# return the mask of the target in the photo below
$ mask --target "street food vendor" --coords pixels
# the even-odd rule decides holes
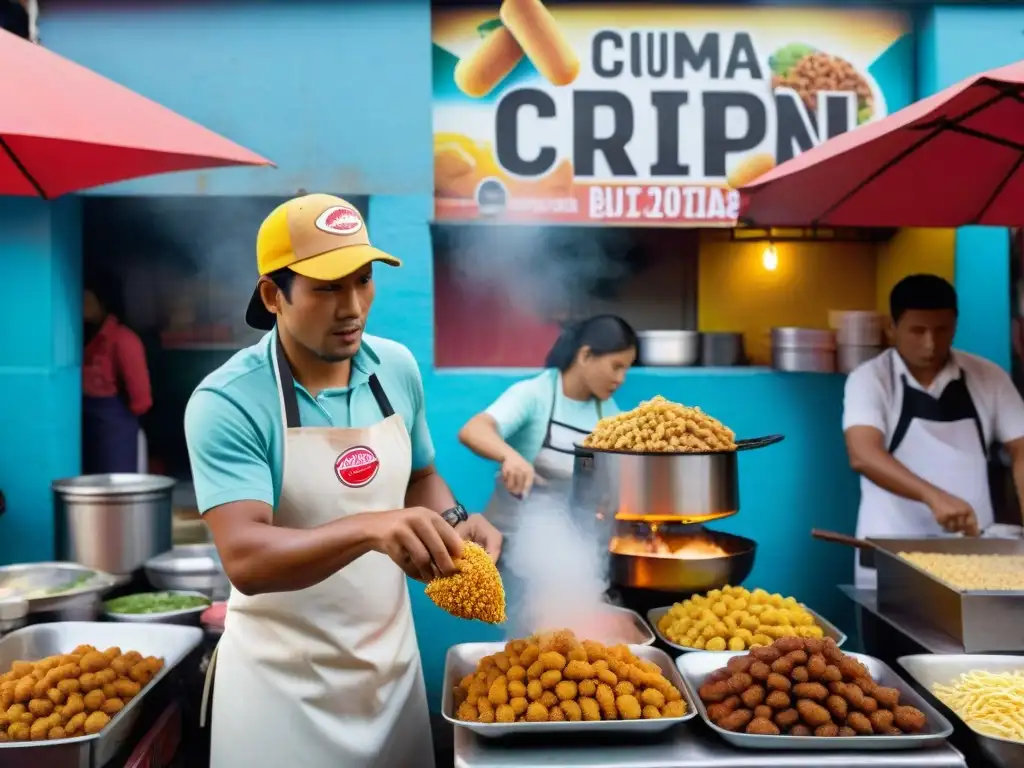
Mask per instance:
[[[484,515],[504,534],[513,532],[518,517],[527,508],[523,499],[547,496],[567,500],[570,492],[574,458],[572,447],[592,431],[599,419],[620,412],[613,398],[637,356],[637,336],[632,327],[621,318],[613,315],[599,315],[567,327],[552,347],[545,362],[545,370],[536,376],[513,385],[485,410],[468,421],[459,432],[459,439],[476,454],[500,464],[493,493]]]
[[[851,466],[861,475],[861,498],[857,526],[857,537],[918,537],[946,533],[977,535],[994,522],[988,475],[988,458],[993,444],[1004,444],[1010,456],[1018,498],[1024,493],[1024,402],[1005,370],[988,360],[952,349],[958,315],[956,289],[940,276],[920,274],[903,278],[890,294],[890,334],[893,347],[851,372],[845,387],[843,426]],[[855,576],[858,587],[875,588],[876,572],[857,561]]]
[[[186,408],[185,426],[197,500],[232,585],[223,635],[216,653],[212,713],[211,768],[276,768],[283,765],[367,767],[434,766],[428,711],[406,577],[423,581],[451,572],[464,540],[476,541],[497,560],[502,538],[481,515],[467,516],[434,466],[434,450],[425,418],[423,385],[416,361],[401,343],[363,334],[374,294],[373,263],[400,266],[399,260],[371,246],[363,216],[345,200],[317,193],[290,200],[271,212],[257,235],[258,282],[245,316],[249,326],[269,331],[260,342],[239,352],[200,384]]]

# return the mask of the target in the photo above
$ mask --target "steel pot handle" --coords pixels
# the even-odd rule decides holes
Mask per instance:
[[[776,434],[762,437],[746,439],[737,441],[736,451],[745,450],[749,450],[764,447],[778,443],[784,440],[785,436],[780,434]]]
[[[581,446],[573,444],[573,454],[575,458],[594,459],[595,456],[593,452],[587,450]]]

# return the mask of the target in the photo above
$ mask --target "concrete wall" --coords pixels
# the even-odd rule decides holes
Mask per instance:
[[[431,179],[429,6],[426,0],[325,3],[314,2],[105,4],[50,0],[45,7],[41,33],[48,46],[274,159],[279,170],[231,170],[157,178],[118,186],[100,192],[151,194],[290,194],[300,189],[370,194],[370,222],[375,243],[404,257],[404,270],[383,271],[370,330],[406,342],[424,369],[429,414],[440,468],[469,508],[480,509],[488,494],[494,468],[468,454],[455,440],[456,428],[529,370],[434,371],[430,231]],[[619,401],[629,403],[654,394],[698,404],[733,426],[742,437],[785,432],[784,444],[743,457],[742,512],[719,527],[759,540],[759,558],[748,583],[795,595],[848,626],[846,608],[833,585],[849,579],[852,556],[842,550],[809,540],[810,527],[853,530],[857,495],[855,478],[847,469],[839,427],[843,378],[741,370],[713,372],[636,370],[624,386]],[[0,559],[45,557],[49,550],[49,479],[74,472],[78,464],[79,261],[73,241],[73,210],[36,203],[4,202],[0,207],[8,273],[25,274],[3,337],[7,342],[0,364],[0,484],[8,493],[11,511],[0,523]],[[455,620],[434,609],[414,586],[414,606],[431,697],[436,705],[445,648],[456,642],[494,637],[493,630]],[[962,336],[972,349],[996,349],[1008,316],[990,294],[1006,287],[978,266],[962,267],[958,258],[957,279],[972,291]],[[957,66],[936,66],[930,83],[955,79],[954,68],[982,68],[981,53],[993,50],[979,21],[970,52],[947,41],[968,34],[948,9],[925,17],[932,51],[957,60]],[[980,233],[970,246],[989,253],[988,269],[998,272],[998,234]],[[985,328],[995,337],[987,347]]]

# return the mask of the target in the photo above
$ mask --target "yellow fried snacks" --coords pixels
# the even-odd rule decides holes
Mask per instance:
[[[69,738],[99,733],[122,708],[148,685],[164,665],[164,660],[154,657],[144,657],[136,651],[123,652],[117,646],[101,651],[92,646],[82,644],[68,654],[51,656],[38,661],[15,661],[7,672],[0,675],[0,742],[40,741]]]
[[[673,605],[658,623],[658,629],[665,638],[678,645],[708,651],[741,651],[758,646],[767,646],[782,637],[823,638],[823,631],[810,613],[793,598],[769,593],[759,588],[749,592],[741,587],[726,586],[709,592],[704,596],[697,595]]]
[[[735,433],[720,422],[697,408],[674,403],[659,395],[642,403],[633,410],[600,420],[594,429],[583,441],[583,446],[601,449],[638,452],[693,453],[716,451],[732,451],[736,449]]]
[[[582,721],[653,719],[682,717],[686,712],[686,704],[679,690],[668,681],[658,665],[633,655],[625,645],[606,646],[591,640],[579,641],[570,630],[560,630],[508,642],[503,651],[481,659],[476,670],[463,678],[454,691],[457,720],[487,723]]]
[[[459,572],[454,575],[435,579],[426,586],[426,594],[436,605],[454,616],[465,619],[475,619],[494,624],[503,623],[506,619],[506,599],[501,577],[493,561],[483,548],[472,542],[464,542],[462,556],[454,561]]]
[[[991,554],[975,555],[916,552],[899,552],[901,557],[960,591],[1015,591],[1024,590],[1024,556]]]

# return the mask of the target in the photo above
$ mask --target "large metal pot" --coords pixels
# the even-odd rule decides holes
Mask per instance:
[[[130,575],[142,567],[145,561],[172,548],[172,492],[176,481],[170,477],[134,474],[108,474],[83,476],[55,481],[53,485],[56,539],[58,557],[118,576]]]
[[[808,328],[778,327],[771,330],[772,368],[789,372],[808,372],[831,373],[836,370],[836,337],[834,331]]]
[[[573,506],[598,510],[605,519],[636,520],[693,523],[734,515],[739,509],[738,452],[777,443],[784,438],[780,434],[768,437],[739,441],[736,451],[709,453],[637,453],[577,447],[573,479]]]
[[[638,362],[644,366],[673,366],[684,367],[698,365],[700,353],[700,333],[696,331],[676,330],[651,330],[637,332],[639,345]]]
[[[752,570],[757,546],[753,540],[721,532],[705,530],[701,533],[723,548],[728,553],[724,557],[702,558],[687,558],[666,556],[611,553],[611,583],[617,586],[680,593],[702,593],[728,585],[737,585],[742,583]],[[664,536],[670,543],[674,537]]]

